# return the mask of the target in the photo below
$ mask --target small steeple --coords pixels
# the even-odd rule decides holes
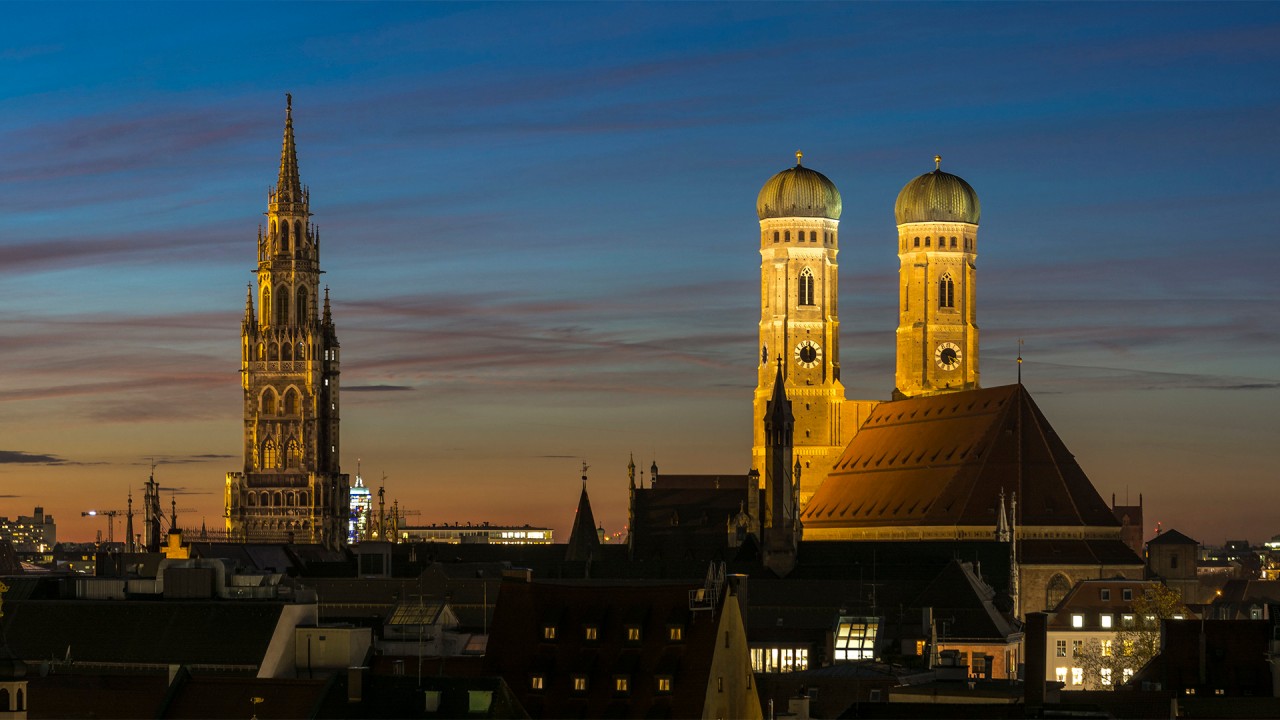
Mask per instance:
[[[940,171],[941,155],[935,155],[935,172]]]
[[[323,324],[327,326],[332,325],[332,321],[328,286],[326,286],[325,291],[323,313]]]
[[[631,453],[628,465],[628,472],[630,489],[634,491],[636,487],[635,477],[636,467],[633,453]]]
[[[300,202],[302,197],[302,191],[299,174],[291,112],[291,94],[286,94],[286,117],[282,148],[280,167],[276,193],[277,200],[288,202]]]
[[[244,320],[243,321],[246,326],[253,326],[255,322],[255,317],[253,305],[253,290],[252,285],[248,285],[247,288],[245,312]]]
[[[584,463],[583,469],[581,493],[566,551],[565,561],[586,561],[598,554],[597,550],[601,544],[596,522],[594,518],[586,488],[586,471],[588,466]]]
[[[802,159],[803,155],[802,151],[797,150],[795,154],[796,155],[797,167],[800,167],[802,164]]]
[[[775,427],[782,428],[784,423],[788,428],[795,423],[790,401],[786,398],[782,359],[780,354],[777,359],[777,368],[772,395],[767,405],[766,416],[766,421],[771,421]]]

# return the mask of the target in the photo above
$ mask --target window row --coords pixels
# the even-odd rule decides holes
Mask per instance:
[[[1085,684],[1085,668],[1073,667],[1070,669],[1070,684],[1074,686],[1080,686]],[[1097,678],[1098,682],[1104,686],[1111,686],[1113,678],[1112,670],[1108,668],[1099,668]],[[1061,683],[1067,685],[1068,667],[1055,667],[1055,679]],[[1132,678],[1134,671],[1130,668],[1122,668],[1121,684],[1127,682]]]
[[[305,361],[309,353],[307,344],[302,342],[296,343],[288,342],[284,343],[259,343],[252,357],[246,360],[267,361]]]
[[[570,686],[573,691],[579,693],[587,692],[590,688],[590,678],[585,674],[573,674],[570,679]],[[614,692],[621,694],[629,693],[631,686],[631,677],[627,675],[615,675],[612,679]],[[659,675],[654,678],[654,690],[661,694],[670,693],[672,689],[672,675]],[[547,678],[542,674],[532,674],[530,678],[530,689],[536,691],[546,690]]]
[[[283,395],[282,399],[278,397],[276,391],[269,387],[263,390],[259,399],[259,413],[265,415],[276,415],[297,416],[301,409],[301,395],[297,389],[293,387],[288,388]]]
[[[302,469],[302,451],[300,443],[295,439],[290,439],[281,453],[281,448],[273,438],[269,438],[261,445],[261,462],[259,466],[259,470],[295,470]]]
[[[1139,619],[1134,613],[1121,613],[1120,618],[1120,626],[1126,628],[1132,628],[1139,624],[1145,627],[1153,627],[1158,625],[1158,617],[1153,614],[1146,614]],[[1105,629],[1111,629],[1115,627],[1115,615],[1107,613],[1098,615],[1098,627]],[[1086,616],[1082,613],[1072,613],[1071,618],[1071,628],[1080,629],[1086,628]],[[1174,619],[1182,619],[1182,615],[1173,615]]]
[[[752,671],[759,673],[783,673],[803,671],[809,669],[809,649],[802,647],[755,647],[750,649]]]
[[[777,243],[781,242],[788,243],[792,241],[792,231],[787,230],[785,231],[774,231],[773,236],[773,242]],[[822,243],[827,244],[834,243],[836,236],[834,232],[826,231],[822,231]],[[795,234],[796,242],[806,242],[806,231],[798,230]],[[818,235],[817,231],[808,231],[808,242],[813,243],[818,243]]]
[[[291,322],[298,325],[307,325],[314,315],[311,305],[311,296],[306,287],[299,287],[291,302],[289,289],[283,285],[278,285],[273,289],[269,286],[264,286],[261,290],[259,306],[261,325],[285,325]]]
[[[667,630],[667,639],[673,642],[683,641],[683,625],[668,625]],[[637,642],[642,639],[641,627],[637,625],[628,625],[625,629],[625,637],[627,641]],[[585,625],[583,629],[583,639],[589,641],[598,641],[600,634],[599,625]],[[558,636],[558,627],[554,624],[543,624],[542,639],[546,641],[555,641]]]
[[[957,237],[953,236],[951,237],[938,237],[936,245],[937,249],[950,249],[954,250],[962,247],[964,251],[972,251],[974,248],[974,239],[967,237],[963,237],[959,243]],[[923,247],[930,248],[934,246],[934,239],[930,236],[922,237],[914,237],[910,247],[917,248]],[[901,250],[907,251],[907,242],[904,237],[901,243]]]
[[[303,224],[301,220],[290,221],[286,220],[273,219],[269,226],[268,240],[273,240],[278,252],[291,252],[296,243],[300,249],[306,239]]]
[[[244,497],[244,505],[251,507],[308,507],[309,493],[305,491],[247,491]]]

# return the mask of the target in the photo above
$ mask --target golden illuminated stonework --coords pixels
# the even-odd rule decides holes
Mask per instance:
[[[249,290],[242,326],[242,380],[244,395],[244,471],[227,473],[225,505],[228,536],[231,541],[319,543],[335,548],[345,543],[349,510],[349,477],[340,472],[339,437],[339,348],[326,289],[320,311],[319,231],[309,220],[309,192],[299,178],[290,102],[287,111],[278,183],[269,196],[266,228],[258,228],[256,287]]]

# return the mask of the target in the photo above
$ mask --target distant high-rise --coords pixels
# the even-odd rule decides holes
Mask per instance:
[[[277,186],[269,192],[266,227],[258,227],[256,288],[249,289],[242,326],[242,383],[244,391],[244,471],[227,473],[225,505],[228,537],[233,541],[321,543],[333,547],[345,544],[349,530],[349,480],[340,470],[339,437],[339,348],[326,288],[321,312],[316,311],[319,297],[319,231],[309,221],[309,190],[300,183],[289,97]]]

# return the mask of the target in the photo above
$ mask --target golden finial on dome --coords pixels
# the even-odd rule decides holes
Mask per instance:
[[[940,170],[941,156],[942,155],[935,155],[935,170]]]
[[[801,151],[797,150],[795,154],[797,162],[797,166],[802,166],[802,161],[803,154]]]

